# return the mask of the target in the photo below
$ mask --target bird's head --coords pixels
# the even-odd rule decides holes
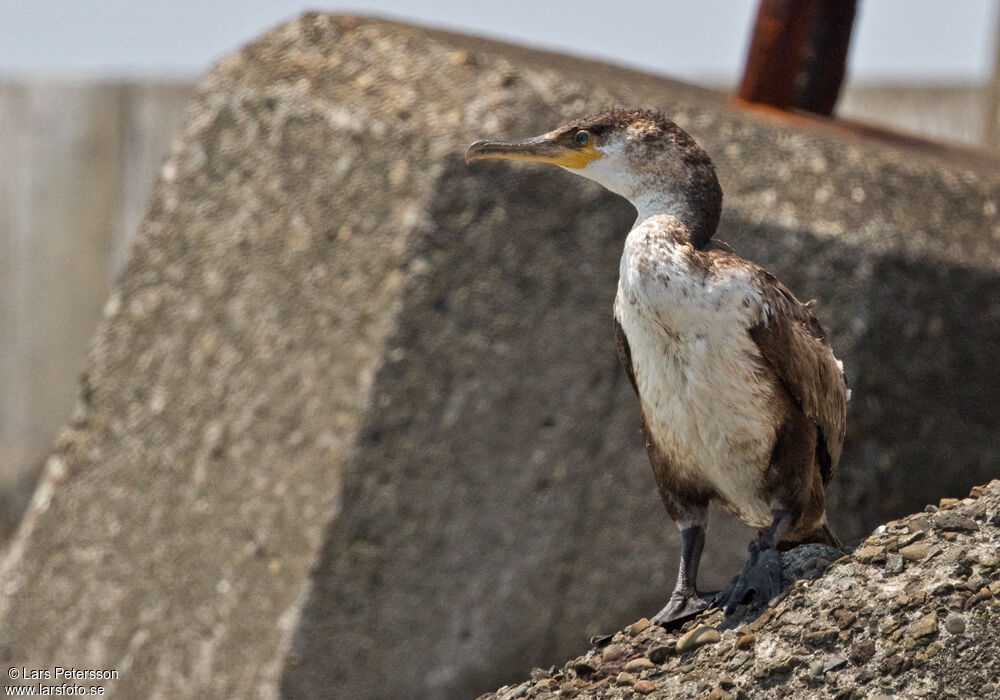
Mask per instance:
[[[659,112],[615,109],[572,121],[542,135],[522,140],[481,140],[471,144],[466,153],[466,162],[487,159],[523,160],[555,164],[598,183],[629,200],[638,210],[640,220],[655,214],[673,214],[688,226],[693,242],[707,241],[715,231],[721,211],[722,193],[710,158],[687,133]]]

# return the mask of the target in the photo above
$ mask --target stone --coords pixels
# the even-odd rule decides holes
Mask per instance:
[[[655,685],[652,681],[645,679],[637,681],[632,688],[638,693],[645,695],[652,693],[655,689]]]
[[[824,673],[838,670],[846,665],[849,659],[840,654],[832,654],[827,656],[822,668]]]
[[[936,585],[932,590],[932,594],[936,596],[942,596],[950,594],[956,589],[953,583],[949,581],[943,581]]]
[[[721,688],[715,688],[707,695],[707,700],[732,700],[733,696],[732,694],[726,691]]]
[[[676,641],[672,644],[668,645],[659,645],[649,648],[648,657],[653,664],[662,664],[665,660],[676,652]]]
[[[642,632],[650,627],[650,621],[646,618],[641,618],[641,619],[624,628],[624,632],[630,636],[635,636]]]
[[[636,679],[633,674],[628,672],[622,671],[616,676],[615,683],[616,685],[625,686],[632,686],[636,683]]]
[[[640,657],[628,661],[625,665],[624,670],[631,673],[637,673],[650,668],[654,667],[654,663],[649,659],[645,657]]]
[[[802,644],[809,646],[816,646],[825,644],[833,641],[838,637],[838,633],[836,629],[828,628],[823,628],[819,629],[805,630],[801,634]]]
[[[1000,552],[988,552],[980,555],[980,564],[984,569],[991,570],[1000,567]]]
[[[936,634],[938,630],[938,620],[936,611],[931,611],[918,619],[910,625],[909,631],[911,636],[917,639],[930,637]]]
[[[876,564],[885,562],[886,558],[886,551],[885,547],[874,545],[865,545],[858,548],[854,553],[854,557],[863,563]]]
[[[681,654],[707,644],[713,644],[721,641],[721,635],[718,630],[713,627],[702,625],[690,631],[678,639],[676,646],[677,653]]]
[[[972,519],[953,511],[938,512],[933,518],[933,523],[934,527],[942,531],[961,532],[974,532],[979,530],[979,525]]]
[[[860,640],[851,645],[848,655],[852,663],[859,666],[868,662],[875,653],[875,643],[871,640]]]
[[[854,612],[841,608],[833,610],[832,614],[837,623],[839,628],[843,630],[847,629],[853,625],[857,618],[857,616]]]
[[[908,561],[921,561],[927,557],[930,551],[930,545],[925,542],[918,542],[899,548],[899,555],[904,559]]]
[[[754,635],[751,633],[747,633],[740,635],[735,644],[736,648],[741,649],[747,649],[753,647],[755,639]]]
[[[966,626],[965,618],[961,615],[951,614],[946,618],[945,627],[948,632],[955,635],[959,635],[965,632]]]
[[[899,554],[890,554],[886,556],[885,569],[886,573],[891,574],[896,574],[901,573],[904,569],[904,558]]]
[[[591,676],[596,670],[595,666],[587,660],[577,660],[572,664],[572,668],[575,673],[580,676]]]

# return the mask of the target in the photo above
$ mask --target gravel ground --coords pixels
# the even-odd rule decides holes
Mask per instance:
[[[642,619],[560,668],[534,669],[529,680],[482,696],[480,700],[511,700],[517,698],[594,698],[621,700],[647,698],[838,698],[1000,698],[1000,547],[1000,479],[960,499],[946,498],[922,512],[881,526],[848,556],[821,545],[801,546],[785,555],[786,590],[767,606],[743,607],[726,620],[718,610],[707,613],[669,632]]]

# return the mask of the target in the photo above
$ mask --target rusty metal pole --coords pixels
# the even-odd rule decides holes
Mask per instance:
[[[760,0],[745,68],[738,95],[741,99],[785,109],[800,109],[827,115],[832,114],[845,73],[850,38],[858,0]]]

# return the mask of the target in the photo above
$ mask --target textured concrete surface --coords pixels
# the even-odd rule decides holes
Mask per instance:
[[[855,391],[845,456],[833,487],[834,524],[847,536],[995,473],[1000,299],[1000,177],[951,166],[924,154],[734,110],[714,94],[609,66],[377,21],[306,14],[222,61],[204,78],[92,347],[77,412],[48,461],[46,475],[0,570],[0,660],[19,665],[118,668],[109,690],[118,697],[469,697],[583,649],[588,636],[657,610],[673,581],[677,539],[657,500],[638,433],[635,401],[615,358],[610,315],[620,246],[634,213],[624,201],[555,169],[462,163],[464,147],[477,137],[536,134],[572,117],[614,104],[660,107],[698,138],[717,161],[728,204],[719,236],[775,271],[803,298],[815,297]],[[708,544],[706,578],[721,585],[743,557],[743,531],[721,517]]]

